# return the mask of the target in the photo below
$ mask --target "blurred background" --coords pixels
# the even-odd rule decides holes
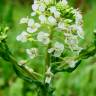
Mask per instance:
[[[58,73],[55,80],[54,81],[53,86],[56,87],[56,93],[55,91],[56,96],[96,96],[96,56],[95,56],[85,60],[83,60],[81,64],[74,72],[70,73]],[[8,43],[11,50],[15,55],[18,60],[25,59],[26,59],[26,55],[24,55],[24,48],[27,48],[25,47],[30,45],[26,44],[23,44],[16,41],[16,37],[24,28],[23,26],[19,25],[19,20],[23,17],[29,16],[32,11],[31,6],[33,2],[32,0],[0,0],[0,25],[9,26],[10,28],[10,30],[8,34]],[[6,62],[0,58],[0,96],[36,96],[36,89],[34,85],[31,85],[26,82],[25,82],[17,77],[10,63]],[[83,15],[84,25],[85,38],[83,42],[82,40],[82,46],[86,46],[91,45],[93,36],[93,30],[96,29],[96,0],[68,0],[70,5],[74,7],[75,8],[80,8]],[[32,67],[37,68],[36,63],[29,67]],[[37,69],[42,71],[41,67]]]

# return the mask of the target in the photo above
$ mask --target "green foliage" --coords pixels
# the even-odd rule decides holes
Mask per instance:
[[[75,71],[70,74],[66,73],[58,73],[57,76],[54,77],[54,81],[53,86],[56,87],[56,92],[53,94],[56,94],[56,96],[95,96],[96,94],[96,81],[95,83],[96,77],[96,56],[93,56],[96,51],[94,48],[96,46],[92,46],[91,48],[87,50],[87,55],[85,50],[84,49],[85,54],[83,55],[86,56],[82,59],[87,58],[92,55],[93,57],[90,58],[85,60],[82,60],[81,64]],[[12,76],[15,74],[12,69],[10,64],[6,62],[2,59],[0,57],[0,86],[5,85],[7,85],[6,82],[8,79],[8,86],[3,87],[3,90],[1,86],[0,89],[0,96],[37,96],[36,91],[38,91],[38,87],[37,89],[32,82],[34,81],[30,81],[30,78],[26,77],[23,70],[24,78],[23,75],[19,72],[20,73],[16,73],[25,80],[27,81],[27,83],[24,83],[24,81],[15,77],[18,79],[14,80],[13,81]],[[25,60],[24,48],[26,48],[30,46],[31,45],[27,44],[21,46],[21,43],[18,44],[15,39],[16,39],[16,35],[23,29],[22,25],[21,28],[18,23],[19,23],[19,20],[22,16],[22,14],[26,16],[26,14],[32,9],[28,6],[30,5],[22,6],[18,4],[18,5],[15,6],[14,10],[11,9],[13,8],[8,8],[9,10],[8,14],[3,18],[7,18],[5,20],[6,23],[6,20],[8,25],[9,21],[12,23],[14,20],[14,26],[11,25],[12,27],[11,31],[8,34],[8,45],[11,49],[13,53],[14,53],[16,58],[18,58],[18,62],[21,58],[20,57],[24,58]],[[96,8],[95,3],[96,5],[96,0],[85,0],[90,4],[89,2],[91,2],[92,6],[92,10],[91,8],[87,13],[84,14],[84,23],[85,37],[86,37],[85,41],[81,41],[83,47],[84,46],[86,50],[86,46],[92,45],[94,43],[93,38],[94,38],[93,33],[94,27],[96,27],[96,21],[95,23],[96,13]],[[6,58],[7,53],[9,54],[8,51],[7,46],[3,44],[0,44],[1,47],[0,52],[1,52],[0,55],[3,55],[2,57],[6,60],[9,60],[9,58]],[[42,69],[40,68],[38,68],[38,64],[41,64],[41,61],[38,61],[37,64],[34,64],[34,62],[30,62],[28,65],[33,68],[37,70],[41,70],[41,74],[42,73]],[[14,66],[15,71],[17,72],[22,70],[22,67],[19,66],[20,69],[16,68],[18,66]],[[3,10],[2,5],[1,1],[2,2],[4,0],[0,0],[0,6],[0,10]],[[2,49],[4,49],[8,52],[4,53],[2,54]],[[74,2],[76,0],[71,0],[71,2]],[[0,12],[0,20],[2,15]],[[28,82],[30,82],[32,83],[30,87],[30,85]],[[13,11],[13,16],[12,15],[11,11]],[[11,20],[13,17],[13,21],[11,21]],[[68,73],[69,72],[68,70],[70,69],[67,69]],[[88,54],[88,52],[90,53],[92,54]],[[4,38],[7,36],[3,35],[5,36]],[[43,65],[42,65],[43,67],[45,66]],[[1,75],[3,74],[4,76]],[[11,85],[10,83],[11,80]],[[21,11],[22,9],[22,13]],[[8,15],[8,19],[7,17]],[[0,40],[2,40],[1,38]],[[54,70],[56,70],[55,68]],[[95,41],[96,43],[96,40]],[[28,77],[28,74],[27,75]],[[25,94],[27,95],[24,95]]]

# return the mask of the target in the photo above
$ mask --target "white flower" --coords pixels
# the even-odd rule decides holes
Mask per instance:
[[[50,77],[52,76],[47,76],[45,80],[45,83],[50,84],[52,78]]]
[[[46,23],[47,19],[45,16],[46,15],[41,15],[40,14],[39,19],[41,22],[42,23]]]
[[[50,7],[50,11],[51,13],[55,13],[57,10],[55,6],[51,6],[53,7]]]
[[[33,0],[35,5],[37,2],[38,4],[38,0]]]
[[[48,5],[50,4],[52,0],[44,0],[45,4]]]
[[[60,12],[56,11],[54,14],[55,18],[59,18],[60,16]]]
[[[39,4],[34,3],[32,6],[33,11],[37,11],[39,7]]]
[[[21,24],[29,22],[28,21],[28,17],[26,18],[21,18],[20,23]]]
[[[39,23],[35,23],[34,25],[35,27],[40,28],[41,25]]]
[[[49,24],[54,25],[56,25],[56,21],[57,22],[55,18],[53,16],[49,16],[48,19]]]
[[[24,30],[21,34],[16,37],[17,41],[26,42],[28,39],[29,34],[26,32]]]
[[[84,39],[84,32],[82,26],[75,24],[71,26],[72,30],[75,30],[76,31],[78,36],[82,39]]]
[[[26,53],[27,53],[30,59],[31,59],[35,58],[38,54],[38,49],[36,48],[32,48],[30,49],[26,49]]]
[[[77,33],[80,38],[84,39],[84,32],[82,28],[82,27],[77,25],[76,27]]]
[[[74,68],[76,66],[76,62],[72,61],[71,61],[69,65],[70,68]]]
[[[64,44],[57,42],[56,42],[53,47],[48,50],[48,53],[53,53],[54,57],[60,57],[62,53],[64,50]]]
[[[40,29],[40,24],[38,23],[34,23],[34,25],[32,25],[32,26],[27,28],[27,32],[32,33],[36,32],[38,29],[39,27]]]
[[[51,71],[51,68],[49,67],[46,73],[46,76],[45,83],[50,84],[51,80],[53,75]]]
[[[41,42],[46,45],[47,44],[50,42],[49,35],[48,33],[43,32],[39,32],[37,36],[37,40],[40,42]]]
[[[28,27],[27,30],[27,32],[32,33],[36,32],[36,31],[39,29],[35,28]]]
[[[76,66],[77,60],[74,60],[70,58],[67,60],[66,59],[66,63],[70,66],[68,67],[73,68]]]
[[[58,11],[57,10],[55,6],[51,6],[53,7],[50,7],[50,12],[54,14],[55,18],[59,18],[60,16],[60,12]]]
[[[58,24],[58,28],[62,30],[66,29],[64,22],[59,22]]]
[[[78,54],[81,52],[82,48],[78,46],[78,40],[77,36],[71,35],[67,37],[66,36],[65,43],[69,45],[69,48],[73,51],[74,51]]]
[[[28,22],[28,26],[30,27],[35,23],[34,19],[29,19]]]
[[[82,23],[82,16],[79,10],[78,9],[74,9],[73,13],[75,14],[76,22],[76,24],[78,24]]]
[[[67,5],[68,4],[67,0],[63,0],[61,1],[63,5]]]
[[[77,36],[71,35],[70,33],[70,36],[66,38],[65,43],[71,45],[77,45],[78,43],[78,41]]]
[[[39,7],[39,11],[44,12],[46,7],[44,4],[41,4]]]

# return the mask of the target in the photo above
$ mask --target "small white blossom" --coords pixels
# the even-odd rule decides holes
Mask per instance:
[[[70,36],[66,38],[65,42],[70,45],[77,45],[78,43],[78,41],[77,36],[71,35]]]
[[[41,26],[39,23],[35,23],[34,25],[36,28],[40,28]]]
[[[38,0],[33,0],[35,5],[36,4],[38,3]]]
[[[66,59],[66,63],[70,66],[68,67],[73,68],[76,66],[77,61],[70,58],[67,60]]]
[[[46,45],[47,44],[50,42],[49,35],[48,33],[44,32],[39,32],[37,36],[37,40],[40,42],[41,42]]]
[[[54,14],[55,18],[59,18],[60,16],[60,12],[58,11],[57,10],[55,6],[51,6],[53,7],[50,7],[50,12]]]
[[[60,57],[62,53],[64,50],[64,44],[57,42],[56,42],[53,47],[48,50],[48,53],[53,53],[54,57]]]
[[[29,19],[28,22],[28,26],[30,27],[35,23],[34,19]]]
[[[55,13],[57,10],[55,6],[51,6],[53,7],[50,7],[50,11],[51,13]]]
[[[57,10],[54,14],[55,18],[59,18],[60,16],[60,12],[58,11]]]
[[[82,39],[84,39],[84,34],[82,26],[75,24],[69,27],[71,28],[71,29],[76,31],[78,36]]]
[[[39,11],[44,12],[46,7],[44,4],[41,4],[39,7]]]
[[[50,84],[51,80],[53,75],[51,71],[51,68],[49,67],[46,73],[46,76],[45,83]]]
[[[28,17],[24,18],[21,18],[20,23],[21,24],[27,23],[28,21]]]
[[[63,5],[67,5],[68,4],[67,0],[63,0],[61,1]]]
[[[27,27],[27,32],[32,33],[36,32],[38,29],[39,27],[40,29],[40,24],[38,23],[34,23],[31,27]]]
[[[57,22],[55,18],[53,16],[49,16],[48,19],[49,24],[54,25],[56,25],[56,21]]]
[[[29,34],[28,33],[24,31],[25,32],[23,32],[19,35],[16,37],[17,41],[26,42],[28,39]]]
[[[47,19],[45,16],[46,15],[41,15],[40,14],[39,19],[41,22],[42,23],[46,23]]]
[[[45,4],[47,5],[51,4],[51,1],[53,0],[44,0]]]
[[[39,29],[35,28],[28,27],[27,30],[27,32],[32,33],[36,32],[36,31]]]
[[[58,24],[58,28],[62,30],[66,29],[64,22],[59,22]]]
[[[82,48],[78,46],[78,40],[77,36],[71,35],[69,36],[65,39],[65,43],[69,45],[69,47],[72,51],[76,51],[78,55],[80,51],[81,53]]]
[[[35,58],[38,54],[38,52],[37,48],[29,48],[31,49],[26,49],[26,53],[27,53],[30,59],[31,59]]]
[[[83,30],[81,26],[76,26],[77,33],[80,38],[84,39],[84,34]]]
[[[76,24],[78,24],[82,23],[82,16],[79,10],[78,9],[74,9],[74,11],[73,11],[75,15],[76,19]]]
[[[34,3],[32,6],[33,11],[37,11],[39,7],[39,4]]]

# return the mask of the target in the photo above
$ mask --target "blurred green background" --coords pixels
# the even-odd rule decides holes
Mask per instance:
[[[55,77],[54,81],[53,86],[56,87],[56,93],[55,91],[56,96],[96,96],[96,56],[95,56],[85,60],[83,60],[80,66],[72,73],[58,73]],[[0,0],[0,25],[9,26],[10,28],[10,30],[8,34],[8,43],[11,50],[15,55],[15,56],[18,60],[25,59],[26,59],[26,55],[24,55],[24,48],[30,47],[29,46],[29,44],[23,44],[16,41],[16,37],[24,28],[23,26],[19,25],[19,20],[23,17],[29,16],[32,10],[31,7],[33,1],[31,0]],[[26,82],[25,82],[17,77],[12,68],[11,64],[10,64],[7,62],[6,62],[0,58],[0,96],[36,96],[36,89],[34,85],[31,85]],[[81,42],[83,47],[90,45],[91,45],[93,36],[93,31],[96,27],[96,0],[69,0],[69,3],[70,5],[75,7],[76,8],[80,8],[83,15],[84,25],[85,38],[84,41]],[[37,63],[37,67],[36,64],[30,65],[30,67],[32,66],[35,68],[37,68],[39,60],[38,62]],[[37,70],[42,70],[41,68],[42,66]]]

